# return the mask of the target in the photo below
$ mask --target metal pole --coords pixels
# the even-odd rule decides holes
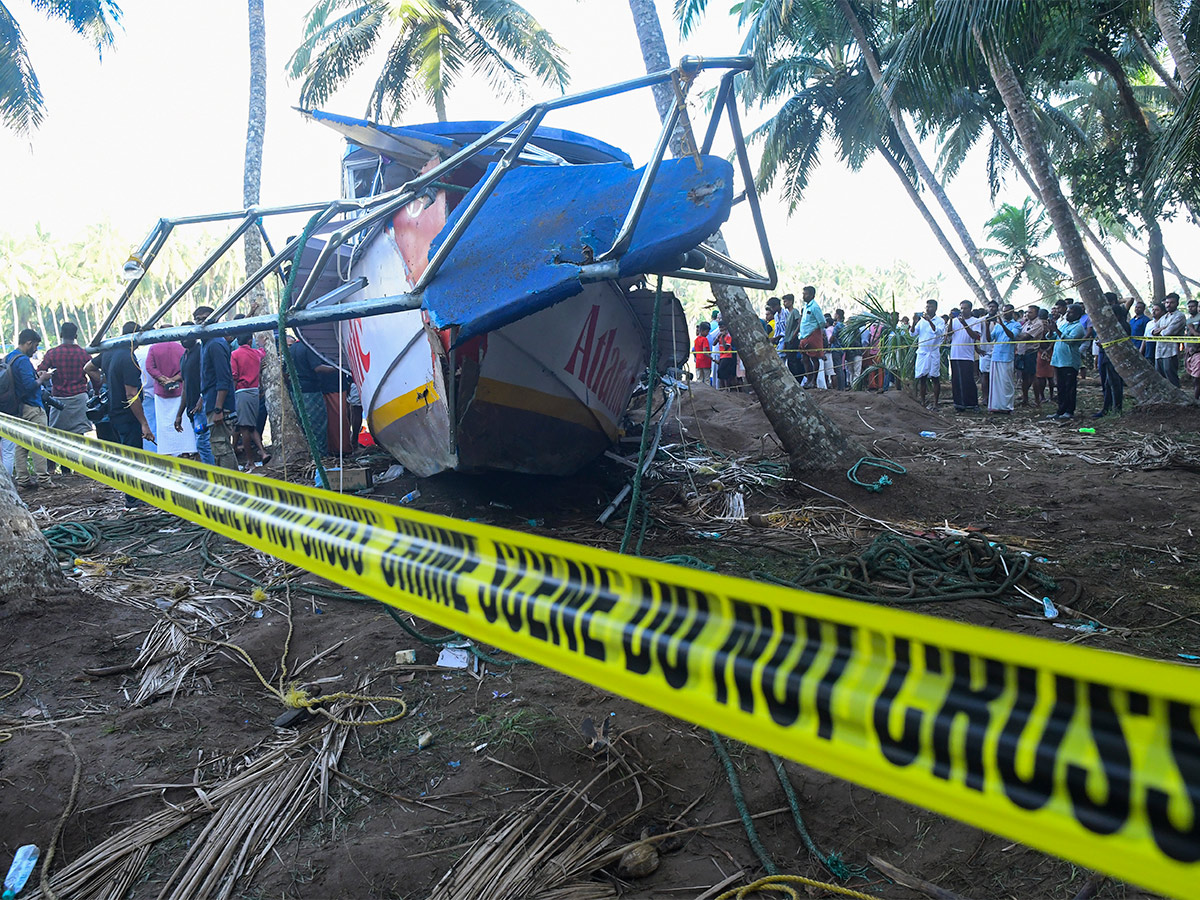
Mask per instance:
[[[293,258],[300,239],[298,235],[293,238],[252,276],[249,280],[236,291],[208,317],[208,321],[218,321],[258,284],[285,262]],[[317,228],[329,221],[338,211],[332,204],[318,221]]]
[[[595,260],[601,262],[622,255],[628,248],[638,221],[648,199],[650,189],[659,170],[680,115],[680,107],[678,97],[676,97],[666,118],[652,157],[645,167],[633,199],[622,226],[610,248]]]
[[[217,337],[229,337],[246,332],[277,331],[279,316],[272,314],[259,316],[222,322],[212,325],[187,325],[161,329],[140,335],[129,334],[107,340],[85,349],[92,354],[131,344],[144,345],[195,338],[201,340]],[[421,297],[411,294],[403,294],[390,297],[365,300],[292,312],[286,318],[285,327],[296,327],[368,317],[421,308]]]
[[[163,246],[173,227],[168,220],[160,219],[153,228],[135,255],[141,260],[142,274],[128,283],[110,311],[97,330],[92,342],[97,344],[112,324],[148,271],[149,266]]]
[[[413,288],[414,292],[421,292],[434,276],[476,215],[479,209],[492,193],[499,181],[508,170],[544,117],[546,110],[535,105],[531,108],[532,114],[510,147],[500,159],[482,184],[468,206],[455,222],[446,238],[434,255],[420,278]]]
[[[233,231],[183,283],[180,287],[165,300],[162,304],[142,325],[143,329],[150,328],[168,312],[238,240],[245,232],[257,222],[258,214],[253,210],[247,214]]]

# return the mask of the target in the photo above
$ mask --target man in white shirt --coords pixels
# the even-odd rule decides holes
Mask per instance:
[[[932,380],[934,391],[933,407],[939,403],[940,395],[941,348],[945,331],[945,323],[941,317],[937,315],[937,302],[931,299],[926,302],[926,312],[917,320],[914,330],[918,340],[916,356],[915,372],[920,402],[926,405],[928,383]]]
[[[1150,335],[1164,338],[1183,335],[1186,318],[1184,313],[1178,309],[1179,297],[1175,292],[1166,295],[1164,302],[1166,313],[1151,327]],[[1155,366],[1158,372],[1176,387],[1180,386],[1178,369],[1179,355],[1179,342],[1175,340],[1155,340]]]
[[[976,358],[976,346],[980,339],[980,321],[972,316],[972,305],[970,301],[963,301],[957,310],[952,310],[947,332],[950,342],[950,360],[953,402],[956,412],[978,410],[978,394],[975,380]]]

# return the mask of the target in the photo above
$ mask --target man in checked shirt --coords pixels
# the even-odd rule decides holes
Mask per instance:
[[[45,352],[37,368],[39,372],[51,372],[51,395],[61,406],[50,405],[49,414],[49,426],[53,428],[77,434],[86,434],[92,430],[92,425],[86,415],[88,397],[86,377],[83,370],[92,357],[77,343],[78,329],[76,324],[68,321],[61,324],[59,331],[61,343]],[[48,471],[52,473],[56,464],[48,460]],[[62,474],[69,474],[65,467]]]

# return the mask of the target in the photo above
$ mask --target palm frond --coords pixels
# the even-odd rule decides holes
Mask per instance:
[[[50,18],[62,20],[77,33],[87,39],[99,54],[115,43],[115,30],[120,23],[122,12],[115,0],[30,0],[30,5]]]
[[[44,113],[44,102],[39,83],[28,55],[22,30],[4,5],[0,2],[0,120],[7,127],[19,133],[26,133],[37,127],[41,123]]]
[[[542,83],[565,90],[570,80],[563,49],[543,26],[520,4],[511,0],[475,0],[466,7],[466,19],[479,35],[495,46],[492,55],[503,54],[509,67],[515,61],[530,70]]]
[[[411,76],[418,66],[420,33],[412,30],[404,30],[389,49],[372,90],[369,101],[368,116],[382,122],[393,121],[401,115],[416,96],[416,80]]]
[[[290,69],[293,78],[304,76],[299,101],[301,106],[310,107],[325,102],[375,49],[383,22],[385,3],[375,2],[361,5],[328,24],[303,42],[292,58]]]
[[[681,38],[687,39],[707,10],[708,0],[675,0],[673,10],[673,16],[679,26],[679,31]]]

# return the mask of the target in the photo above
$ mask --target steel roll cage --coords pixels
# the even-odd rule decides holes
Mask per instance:
[[[763,275],[703,243],[699,248],[708,259],[718,261],[729,272],[711,272],[682,268],[660,273],[666,277],[769,290],[777,285],[777,272],[769,245],[733,90],[735,76],[752,68],[753,59],[746,56],[704,58],[685,56],[676,67],[603,87],[534,104],[488,132],[433,168],[389,192],[361,199],[343,199],[161,219],[131,257],[141,270],[131,279],[98,329],[88,350],[96,352],[131,343],[137,345],[277,329],[278,316],[267,315],[222,322],[222,318],[256,287],[294,257],[300,238],[293,237],[254,272],[201,324],[150,331],[249,229],[256,227],[271,250],[263,219],[297,213],[320,213],[315,227],[325,225],[339,214],[361,212],[329,236],[285,318],[285,326],[339,321],[421,307],[422,291],[435,276],[506,173],[518,162],[543,119],[549,112],[670,82],[675,86],[675,97],[621,226],[610,247],[580,271],[582,282],[616,278],[618,260],[629,246],[672,137],[682,118],[696,158],[711,151],[721,119],[728,116],[738,165],[745,187],[743,196],[750,209],[766,271]],[[312,298],[316,285],[333,255],[345,244],[381,224],[450,173],[495,145],[508,145],[465,206],[411,292],[367,301],[333,302],[349,294],[346,284],[319,298]],[[141,282],[176,226],[235,220],[237,224],[221,243],[150,316],[137,332],[105,340],[104,336]],[[685,111],[686,91],[678,87],[709,69],[724,69],[701,146],[696,146]],[[548,153],[540,164],[564,164]]]

